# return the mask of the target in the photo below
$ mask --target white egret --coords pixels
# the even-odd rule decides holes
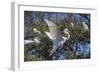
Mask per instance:
[[[84,31],[85,30],[89,30],[88,25],[84,22],[82,22],[83,26]]]
[[[53,48],[50,53],[49,56],[50,56],[56,51],[58,47],[62,46],[66,40],[67,40],[71,37],[70,36],[68,32],[68,29],[66,29],[68,28],[64,29],[64,33],[68,36],[66,37],[62,36],[58,31],[60,30],[58,29],[56,24],[53,22],[46,19],[43,20],[47,23],[47,24],[49,28],[49,32],[45,32],[50,39],[52,40],[53,44]]]
[[[74,24],[74,23],[72,22],[70,23],[73,28]]]

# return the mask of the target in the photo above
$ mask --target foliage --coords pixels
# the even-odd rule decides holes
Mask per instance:
[[[28,30],[24,29],[24,36],[25,40],[27,38],[34,39],[36,37],[40,38],[41,43],[39,45],[29,44],[24,45],[24,61],[34,61],[51,60],[57,60],[59,59],[58,54],[62,53],[61,52],[61,50],[64,55],[64,59],[81,59],[90,58],[90,51],[88,54],[84,55],[84,52],[80,53],[80,50],[78,55],[77,52],[80,48],[78,45],[80,44],[78,43],[86,43],[84,44],[89,43],[90,45],[90,28],[89,26],[89,30],[84,30],[82,26],[82,23],[78,23],[78,21],[74,20],[79,18],[77,16],[77,18],[73,15],[77,15],[82,16],[81,19],[82,21],[82,19],[89,20],[88,23],[90,23],[90,18],[86,19],[89,14],[86,15],[82,14],[76,14],[70,15],[72,16],[69,15],[73,13],[54,13],[50,12],[52,13],[46,12],[36,12],[26,11],[25,14],[25,19],[24,17],[25,25],[24,23],[26,29]],[[63,35],[64,35],[63,30],[64,28],[68,28],[69,30],[70,35],[70,39],[69,39],[64,43],[62,48],[57,50],[52,57],[49,57],[50,52],[53,47],[52,45],[53,45],[52,41],[49,38],[45,33],[44,31],[49,31],[47,24],[45,23],[43,19],[46,18],[50,20],[51,20],[56,23],[59,29],[60,29],[59,32],[60,33]],[[37,28],[40,32],[41,30],[41,35],[33,33],[33,28]],[[73,22],[74,24],[74,26],[73,26],[69,23]],[[90,26],[90,24],[87,25]],[[89,46],[88,48],[90,48]],[[53,58],[54,57],[56,58]]]

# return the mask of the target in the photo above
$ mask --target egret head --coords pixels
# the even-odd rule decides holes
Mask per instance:
[[[35,28],[32,30],[36,31],[38,29]]]
[[[70,38],[70,36],[68,28],[65,28],[63,32],[64,33],[64,37],[68,39]]]
[[[64,34],[68,33],[69,32],[68,28],[65,28],[63,32],[64,32]]]

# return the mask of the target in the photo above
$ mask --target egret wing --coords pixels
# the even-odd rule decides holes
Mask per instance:
[[[54,39],[58,36],[59,36],[58,30],[59,32],[57,25],[53,22],[46,19],[43,20],[47,23],[47,24],[49,28],[49,32],[52,37],[52,39]]]

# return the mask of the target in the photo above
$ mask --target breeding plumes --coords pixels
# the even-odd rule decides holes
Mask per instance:
[[[36,43],[40,43],[39,39],[37,38],[38,37],[34,38],[34,40]]]
[[[24,44],[29,44],[35,42],[32,40],[24,40]]]
[[[58,48],[64,44],[64,42],[70,38],[70,36],[67,28],[64,29],[64,34],[68,36],[67,37],[63,36],[58,32],[60,30],[56,27],[58,26],[53,22],[46,19],[44,19],[44,20],[48,26],[49,30],[49,32],[45,32],[48,37],[52,40],[53,44],[53,48],[50,52],[49,56],[53,55],[53,54],[57,49]]]
[[[24,44],[31,44],[29,43],[39,44],[40,42],[38,38],[34,38],[34,40],[24,40]]]

